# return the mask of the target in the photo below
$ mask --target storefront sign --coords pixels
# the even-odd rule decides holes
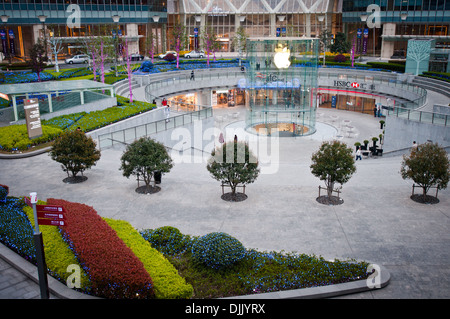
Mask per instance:
[[[362,83],[353,81],[346,81],[338,80],[334,80],[333,85],[333,86],[338,87],[349,88],[353,88],[353,89],[357,88],[365,90],[367,89],[370,90],[375,90],[375,85],[373,84]]]
[[[27,126],[28,136],[31,139],[36,138],[42,136],[42,129],[40,117],[39,107],[39,103],[37,99],[24,99],[24,105],[25,117]]]

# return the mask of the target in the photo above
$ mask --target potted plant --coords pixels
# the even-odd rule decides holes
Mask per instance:
[[[363,141],[364,147],[364,148],[361,149],[367,150],[368,144],[369,144],[369,140],[365,140]]]
[[[380,125],[380,129],[383,129],[385,122],[384,120],[381,120],[379,121]]]
[[[356,148],[355,147],[356,152],[361,146],[361,143],[357,142],[355,142],[354,145]]]

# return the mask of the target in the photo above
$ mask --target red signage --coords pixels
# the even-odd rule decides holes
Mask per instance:
[[[354,88],[358,88],[360,86],[359,83],[355,82],[354,82],[350,85]]]
[[[51,205],[36,205],[36,208],[38,212],[49,212],[60,213],[64,213],[65,211],[63,206]]]
[[[59,213],[52,213],[41,211],[37,211],[37,214],[38,218],[47,218],[57,220],[65,220],[65,216],[63,214]]]
[[[59,226],[65,226],[65,221],[61,220],[52,219],[48,219],[38,218],[38,224],[41,225]]]

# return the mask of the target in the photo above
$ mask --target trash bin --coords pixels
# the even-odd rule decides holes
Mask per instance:
[[[155,171],[154,174],[155,184],[159,184],[161,183],[161,179],[162,175],[160,171]]]

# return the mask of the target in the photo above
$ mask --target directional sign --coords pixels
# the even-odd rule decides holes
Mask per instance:
[[[36,205],[36,208],[38,212],[47,212],[64,213],[65,211],[63,206],[53,205]]]
[[[55,220],[65,220],[65,216],[63,214],[59,213],[52,213],[41,211],[37,211],[37,214],[38,218],[47,218]]]
[[[65,226],[66,225],[65,221],[61,220],[48,219],[38,218],[38,224],[41,225],[61,226]]]

